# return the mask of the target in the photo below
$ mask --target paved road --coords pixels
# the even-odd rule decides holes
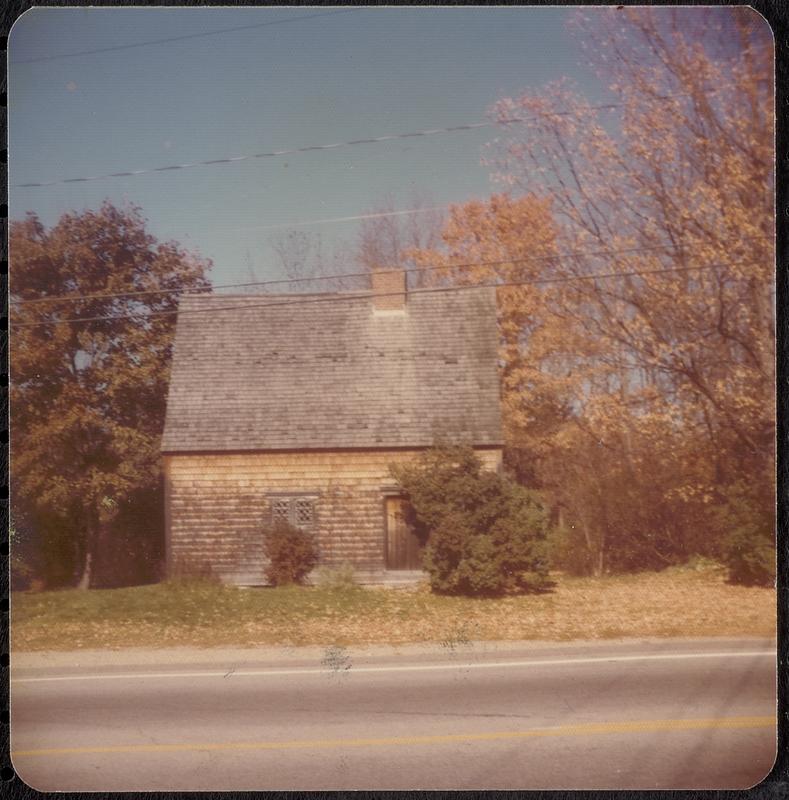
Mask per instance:
[[[330,649],[305,656],[291,650],[280,657],[211,653],[176,664],[165,651],[125,664],[120,661],[69,666],[66,658],[53,658],[49,666],[12,663],[12,760],[21,778],[36,789],[79,791],[161,790],[330,789],[747,788],[766,776],[775,758],[775,653],[772,641],[752,640],[659,641],[505,647],[460,643],[397,656]]]

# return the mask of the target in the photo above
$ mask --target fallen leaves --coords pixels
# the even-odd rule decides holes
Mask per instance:
[[[243,591],[221,586],[200,589],[203,614],[183,614],[184,607],[191,607],[196,597],[163,585],[85,593],[65,591],[15,595],[12,604],[11,644],[15,651],[65,650],[126,647],[300,645],[308,644],[345,645],[478,640],[544,640],[599,639],[635,636],[769,636],[775,634],[776,598],[774,589],[726,585],[720,572],[687,570],[593,579],[559,576],[553,593],[492,599],[436,596],[418,587],[410,590],[373,587],[330,592],[316,587],[289,587]]]

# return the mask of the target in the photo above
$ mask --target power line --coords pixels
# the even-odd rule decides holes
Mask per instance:
[[[416,137],[437,135],[521,122],[526,122],[538,117],[511,118],[394,134],[322,145],[317,145],[231,157],[205,160],[165,166],[48,181],[13,184],[11,188],[38,188],[71,183],[81,183],[118,177],[129,177],[160,172],[168,172],[205,166],[236,163],[249,160],[278,157],[313,151],[329,150],[364,144],[370,144]],[[611,103],[588,107],[584,110],[600,110],[621,107],[622,103]],[[572,116],[577,112],[545,112],[539,117]]]
[[[172,294],[199,295],[220,289],[245,288],[326,281],[368,276],[370,271],[363,271],[340,274],[326,275],[213,285],[204,290],[176,288],[157,289],[112,293],[98,293],[75,295],[48,296],[17,300],[11,299],[10,304],[19,306],[50,302],[73,302],[90,299],[117,298]],[[462,269],[471,267],[498,266],[509,264],[537,263],[547,261],[630,254],[640,252],[650,252],[661,250],[681,249],[688,245],[687,241],[683,243],[646,246],[614,250],[582,251],[516,259],[507,259],[447,264],[430,264],[419,267],[404,268],[397,266],[380,267],[382,271],[403,269],[405,273],[420,273],[443,269],[448,270]],[[738,243],[772,238],[765,236],[753,236],[734,241],[730,240],[726,243],[732,245]]]
[[[311,151],[327,150],[362,144],[366,144],[424,136],[471,130],[498,125],[506,125],[519,122],[527,122],[543,117],[552,117],[575,116],[578,111],[546,111],[531,117],[516,117],[403,133],[322,145],[313,145],[304,147],[224,158],[198,161],[166,166],[49,181],[13,184],[11,188],[37,188],[70,183],[95,181],[116,177],[126,177],[179,170],[211,165],[226,164],[261,158],[278,157]],[[608,110],[625,106],[623,102],[585,106],[583,110]],[[667,101],[682,96],[687,96],[687,92],[655,97],[655,100]]]
[[[324,224],[329,223],[359,221],[369,219],[382,218],[422,213],[430,211],[439,211],[447,209],[451,206],[436,206],[385,212],[376,212],[358,215],[302,221],[276,223],[265,225],[257,225],[220,228],[212,228],[213,231],[224,232],[236,232],[254,230],[266,230]]]
[[[214,30],[200,33],[188,34],[141,42],[110,46],[88,50],[16,60],[9,62],[13,64],[27,64],[108,52],[167,43],[211,36],[215,35],[276,25],[347,13],[358,9],[351,8],[347,9],[318,13],[277,20],[271,20],[259,23]]]
[[[246,310],[309,304],[324,302],[338,302],[379,297],[393,297],[402,295],[402,292],[377,293],[350,293],[345,294],[335,293],[318,296],[304,294],[304,299],[289,299],[276,302],[259,304],[255,303],[208,308],[158,311],[147,313],[68,318],[12,325],[16,328],[36,327],[67,323],[107,321],[129,319],[146,319],[154,317]],[[759,262],[749,261],[741,261],[694,267],[678,267],[644,271],[614,272],[519,281],[473,284],[412,290],[409,294],[414,295],[469,290],[483,288],[509,288],[530,285],[541,285],[605,279],[633,277],[712,270],[725,266],[751,265]]]

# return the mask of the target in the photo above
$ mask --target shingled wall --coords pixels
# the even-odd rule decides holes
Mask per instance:
[[[171,574],[178,569],[200,570],[208,568],[226,583],[255,584],[264,583],[261,529],[268,512],[268,495],[279,493],[316,493],[316,530],[321,564],[351,563],[363,578],[373,580],[385,573],[384,547],[385,543],[384,497],[397,491],[389,472],[389,465],[414,457],[415,451],[370,451],[285,453],[185,454],[165,456],[168,569]],[[488,468],[497,469],[501,462],[501,449],[480,449],[479,456]]]

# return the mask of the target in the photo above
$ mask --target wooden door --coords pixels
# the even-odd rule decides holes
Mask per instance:
[[[386,556],[387,570],[418,570],[422,568],[420,542],[406,521],[405,514],[406,502],[404,498],[398,497],[387,497],[385,501],[386,517]]]

